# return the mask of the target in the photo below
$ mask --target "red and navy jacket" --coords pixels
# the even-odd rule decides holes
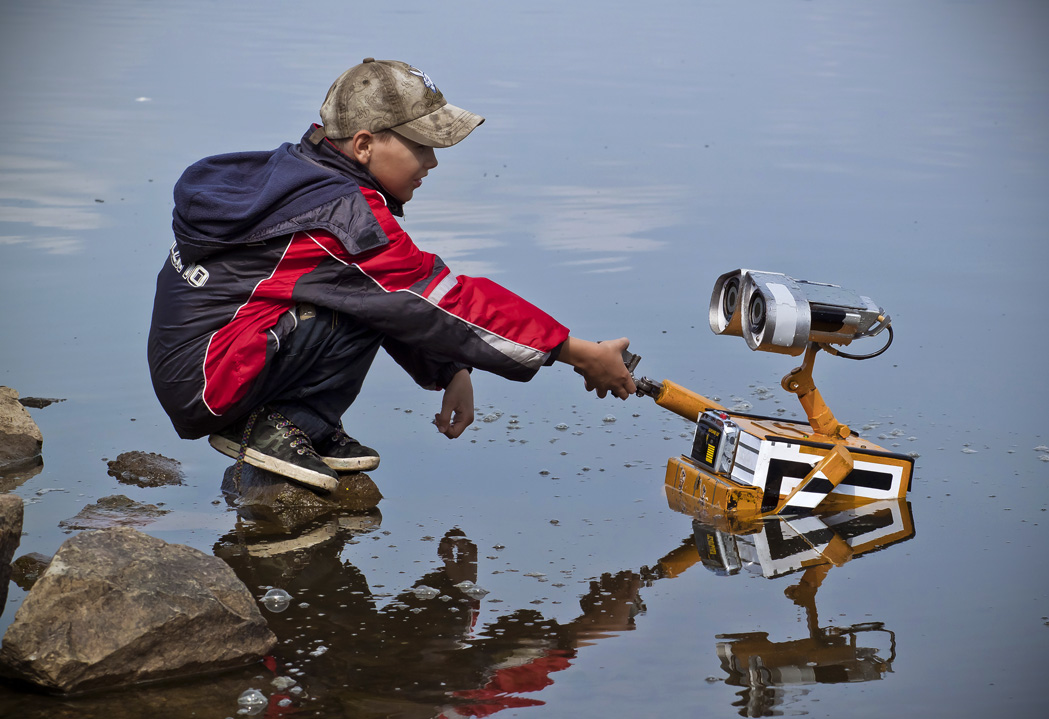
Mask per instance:
[[[238,405],[296,323],[295,306],[302,302],[333,309],[371,335],[365,344],[374,347],[376,337],[421,386],[441,389],[462,366],[484,370],[512,380],[527,381],[545,364],[551,363],[569,331],[543,311],[488,279],[454,275],[439,257],[419,249],[396,221],[403,208],[363,167],[342,153],[313,126],[296,146],[286,142],[274,151],[233,153],[206,158],[188,168],[175,186],[173,220],[175,241],[159,275],[147,352],[154,390],[181,437],[197,438],[215,430],[253,408]]]

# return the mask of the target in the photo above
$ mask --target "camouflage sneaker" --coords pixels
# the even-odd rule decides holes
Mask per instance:
[[[328,467],[340,471],[361,471],[374,469],[378,467],[380,460],[378,452],[371,448],[362,445],[355,439],[347,435],[340,426],[332,435],[317,443],[316,450],[322,460]]]
[[[255,411],[244,423],[238,423],[209,437],[209,443],[219,452],[256,467],[270,471],[305,485],[330,492],[336,489],[339,481],[338,474],[324,462],[315,450],[306,434],[278,412],[264,409]]]

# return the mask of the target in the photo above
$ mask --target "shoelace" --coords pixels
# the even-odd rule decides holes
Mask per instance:
[[[285,438],[291,438],[289,445],[297,450],[298,454],[316,454],[311,441],[305,432],[278,413],[273,411],[269,417],[279,429],[285,430],[284,435]]]
[[[349,436],[342,428],[338,428],[331,437],[330,442],[336,443],[340,446],[344,446],[349,443],[358,443],[355,439]]]
[[[261,406],[252,412],[249,416],[242,433],[241,441],[234,470],[234,486],[239,495],[242,491],[241,484],[241,472],[245,457],[248,443],[256,421],[259,415],[263,411]]]

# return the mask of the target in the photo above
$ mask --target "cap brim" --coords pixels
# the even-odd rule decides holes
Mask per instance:
[[[479,125],[484,122],[484,118],[459,107],[447,104],[437,110],[404,124],[389,129],[411,140],[430,147],[441,148],[449,147],[461,141]]]

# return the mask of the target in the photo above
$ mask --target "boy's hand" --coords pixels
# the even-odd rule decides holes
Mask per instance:
[[[614,396],[624,400],[636,391],[636,386],[623,361],[622,353],[629,345],[629,340],[625,338],[602,342],[592,342],[569,336],[563,345],[558,360],[572,365],[584,378],[586,391],[595,391],[599,397],[604,398],[609,392]]]
[[[444,392],[440,413],[435,415],[434,423],[440,432],[450,438],[458,438],[474,420],[474,402],[472,382],[470,373],[464,369],[455,374]]]

